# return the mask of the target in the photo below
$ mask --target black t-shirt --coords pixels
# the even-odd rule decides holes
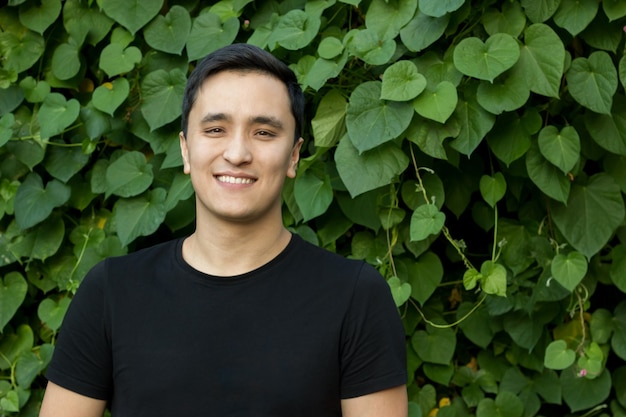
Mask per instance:
[[[182,259],[182,238],[122,257],[111,258],[97,265],[85,278],[71,304],[63,324],[47,374],[49,381],[84,395],[109,401],[113,417],[204,416],[288,416],[335,417],[341,415],[340,399],[360,396],[406,383],[405,334],[387,284],[375,269],[361,261],[348,260],[312,245],[294,235],[286,249],[272,261],[251,272],[233,277],[215,277],[196,271]]]

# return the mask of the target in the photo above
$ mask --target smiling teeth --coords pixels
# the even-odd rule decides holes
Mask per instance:
[[[218,181],[227,183],[236,184],[250,184],[254,182],[254,180],[249,178],[245,178],[228,176],[217,176]]]

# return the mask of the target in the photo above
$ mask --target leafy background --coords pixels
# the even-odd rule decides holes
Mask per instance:
[[[209,4],[195,0],[10,0],[0,13],[0,415],[37,416],[45,384],[44,374],[68,303],[87,271],[98,261],[191,232],[195,207],[189,180],[182,172],[177,137],[184,83],[197,58],[232,42],[248,42],[266,48],[292,66],[306,92],[310,125],[297,178],[286,183],[284,222],[292,230],[322,247],[374,264],[388,280],[407,332],[410,415],[447,417],[626,416],[626,239],[624,197],[626,189],[626,61],[624,54],[626,3],[619,0],[322,0],[225,0]]]

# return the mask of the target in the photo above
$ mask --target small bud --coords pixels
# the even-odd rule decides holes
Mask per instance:
[[[578,374],[579,377],[585,377],[587,374],[587,370],[584,368],[580,370]]]

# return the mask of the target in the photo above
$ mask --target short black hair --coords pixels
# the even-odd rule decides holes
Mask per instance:
[[[295,121],[294,142],[301,138],[304,119],[304,96],[295,74],[287,65],[270,53],[256,46],[242,43],[236,43],[221,48],[211,53],[201,60],[188,78],[183,99],[182,110],[182,131],[186,138],[189,114],[202,84],[208,77],[224,71],[247,71],[263,73],[274,77],[284,83],[287,89],[291,107],[291,111]]]

